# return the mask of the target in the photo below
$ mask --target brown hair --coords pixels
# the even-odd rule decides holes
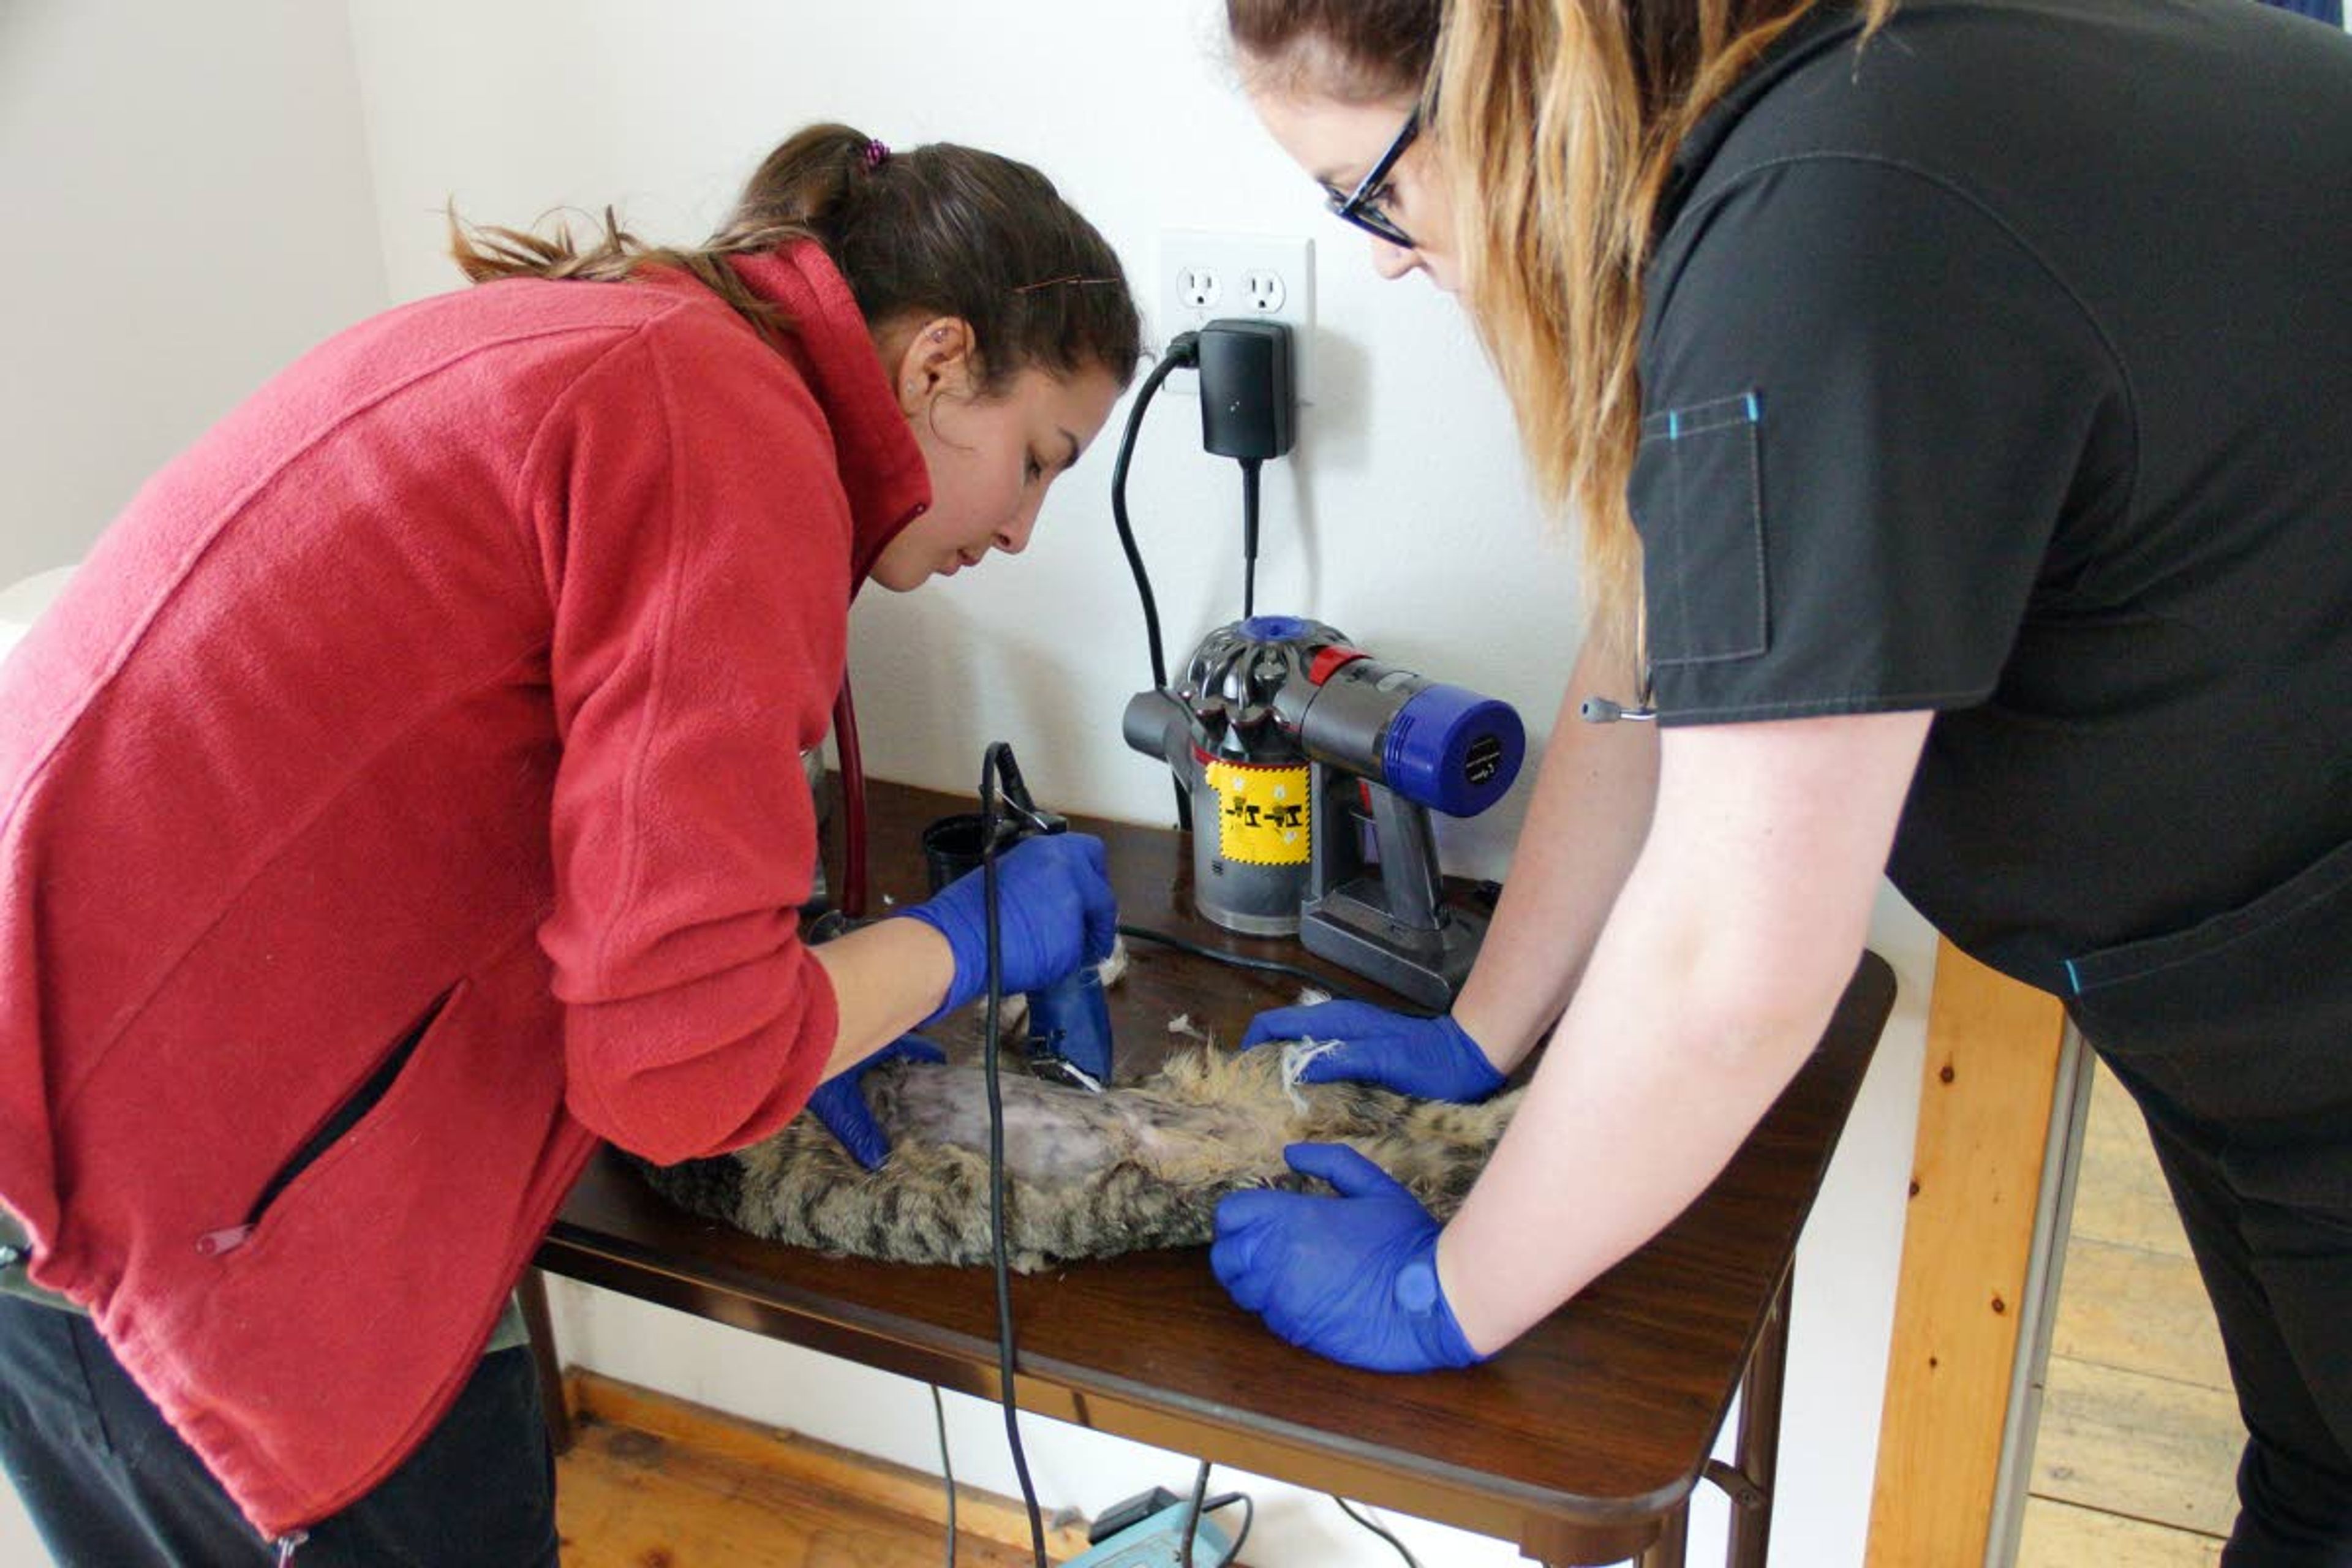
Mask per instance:
[[[1285,71],[1346,102],[1419,93],[1444,176],[1454,193],[1465,300],[1508,393],[1532,470],[1546,499],[1582,513],[1587,593],[1598,628],[1629,647],[1638,637],[1639,548],[1625,500],[1642,417],[1636,356],[1654,216],[1678,147],[1698,121],[1815,0],[1542,0],[1446,4],[1444,0],[1226,0],[1230,32],[1253,72]],[[1896,0],[1857,0],[1870,33],[1892,12]]]
[[[946,142],[892,153],[847,125],[818,124],[800,131],[768,154],[718,230],[698,247],[650,247],[622,228],[610,207],[583,250],[562,222],[549,233],[467,226],[450,213],[450,254],[475,283],[516,276],[619,282],[649,267],[677,267],[692,274],[771,339],[793,330],[786,313],[746,287],[726,258],[808,240],[819,244],[845,277],[867,322],[877,325],[909,316],[954,316],[971,324],[985,396],[1033,366],[1060,376],[1097,366],[1126,386],[1142,353],[1139,315],[1115,251],[1036,169],[1009,158]]]
[[[1255,78],[1272,70],[1291,85],[1305,83],[1343,102],[1360,103],[1422,89],[1430,71],[1442,23],[1443,0],[1226,0],[1228,32]]]

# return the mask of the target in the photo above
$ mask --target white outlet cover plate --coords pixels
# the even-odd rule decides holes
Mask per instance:
[[[1196,330],[1212,320],[1230,318],[1282,321],[1292,329],[1294,396],[1302,405],[1314,402],[1315,271],[1313,241],[1305,237],[1260,236],[1170,228],[1160,232],[1155,348],[1163,351],[1168,341],[1180,332]],[[1280,279],[1281,305],[1271,310],[1253,309],[1244,276],[1267,271]],[[1165,383],[1166,391],[1197,395],[1197,376],[1181,373]],[[1214,300],[1206,305],[1198,302],[1200,274],[1204,270],[1214,279]]]

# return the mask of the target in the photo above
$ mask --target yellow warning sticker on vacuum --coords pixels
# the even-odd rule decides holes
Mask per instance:
[[[1219,852],[1223,858],[1244,864],[1284,865],[1306,864],[1309,858],[1308,766],[1248,766],[1213,761],[1206,764],[1206,776],[1220,800]]]

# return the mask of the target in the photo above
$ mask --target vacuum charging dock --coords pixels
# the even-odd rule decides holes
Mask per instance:
[[[1312,840],[1309,891],[1300,907],[1298,938],[1308,951],[1374,981],[1423,1006],[1447,1010],[1473,964],[1486,928],[1484,917],[1447,906],[1428,814],[1388,790],[1318,763],[1313,768],[1318,820]],[[1360,791],[1370,805],[1377,860],[1367,859],[1361,842],[1361,818],[1349,797]]]
[[[1067,1564],[1066,1568],[1178,1568],[1181,1559],[1183,1520],[1190,1505],[1180,1501],[1104,1540]],[[1204,1516],[1195,1521],[1192,1561],[1197,1568],[1211,1568],[1228,1560],[1232,1544],[1220,1528]]]

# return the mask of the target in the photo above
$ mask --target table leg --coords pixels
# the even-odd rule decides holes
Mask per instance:
[[[566,1454],[572,1442],[572,1434],[543,1273],[535,1268],[525,1270],[517,1287],[539,1379],[543,1419],[554,1454]]]
[[[1688,1524],[1688,1504],[1686,1500],[1663,1518],[1660,1535],[1637,1559],[1637,1568],[1685,1568]]]
[[[1727,1555],[1727,1568],[1764,1568],[1767,1559],[1787,1362],[1793,1275],[1793,1261],[1777,1291],[1743,1382],[1740,1419],[1736,1448],[1739,1480],[1746,1481],[1745,1489],[1733,1489]]]
[[[1708,1458],[1701,1474],[1725,1492],[1731,1504],[1726,1557],[1727,1568],[1765,1568],[1785,1380],[1794,1264],[1781,1279],[1740,1384],[1741,1416],[1735,1444],[1736,1466]],[[1634,1560],[1635,1568],[1685,1568],[1687,1552],[1688,1499],[1661,1519],[1659,1534]],[[1528,1555],[1546,1563],[1556,1560],[1551,1555],[1523,1545]]]

